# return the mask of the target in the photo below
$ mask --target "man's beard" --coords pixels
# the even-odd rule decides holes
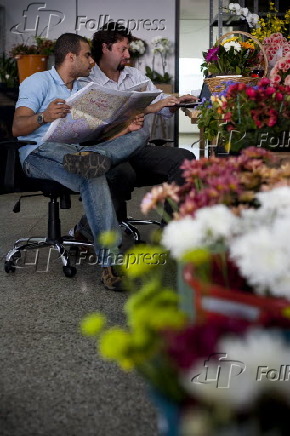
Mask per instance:
[[[117,67],[117,71],[122,72],[120,71],[124,71],[123,70],[125,66],[125,65],[120,63]]]

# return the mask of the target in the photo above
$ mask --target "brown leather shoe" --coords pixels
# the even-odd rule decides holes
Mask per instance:
[[[122,278],[118,274],[113,268],[112,266],[108,267],[104,267],[102,268],[101,281],[104,285],[106,289],[119,292],[125,290],[123,289]]]

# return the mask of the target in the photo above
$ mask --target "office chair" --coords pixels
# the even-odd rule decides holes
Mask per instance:
[[[57,250],[63,265],[63,272],[66,277],[74,277],[77,271],[75,266],[71,265],[68,248],[81,249],[93,249],[93,243],[81,241],[69,236],[61,236],[60,209],[71,209],[71,194],[76,194],[56,181],[32,178],[26,176],[20,163],[18,149],[29,142],[10,140],[0,142],[3,167],[1,193],[28,192],[36,192],[36,194],[22,195],[16,203],[13,209],[14,213],[20,213],[21,199],[36,196],[42,195],[49,198],[48,209],[47,236],[41,237],[27,237],[18,239],[14,244],[13,248],[6,254],[4,268],[7,273],[15,272],[17,265],[16,265],[23,251],[48,247]],[[133,236],[134,243],[142,243],[140,233],[136,225],[161,225],[160,221],[145,219],[136,219],[127,215],[127,204],[124,200],[117,214],[119,223],[126,233]],[[170,140],[157,140],[157,145],[163,145]]]
[[[48,227],[47,236],[41,237],[32,237],[20,238],[15,242],[13,248],[6,254],[4,269],[8,273],[16,271],[16,264],[22,253],[25,250],[37,249],[47,247],[57,250],[63,265],[63,272],[66,277],[74,277],[77,271],[71,264],[67,247],[92,248],[94,244],[81,242],[69,237],[61,237],[60,209],[67,209],[71,208],[71,201],[70,196],[73,192],[56,181],[32,178],[27,177],[23,171],[20,162],[18,150],[20,146],[28,143],[26,142],[8,140],[10,141],[0,142],[1,154],[5,151],[6,157],[6,163],[4,171],[3,186],[2,190],[4,193],[19,192],[39,192],[35,194],[25,195],[21,196],[15,205],[13,211],[17,214],[20,210],[20,202],[22,198],[43,195],[49,198],[48,209]]]

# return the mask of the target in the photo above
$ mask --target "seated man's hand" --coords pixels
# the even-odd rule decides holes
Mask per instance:
[[[185,94],[187,95],[183,95],[179,97],[178,98],[178,102],[176,103],[183,103],[187,102],[188,103],[192,102],[193,103],[197,101],[197,97],[190,94]],[[175,107],[170,108],[171,113],[172,112],[176,112],[178,109],[179,108],[175,106]]]
[[[49,104],[47,108],[43,113],[43,114],[45,121],[50,123],[59,118],[65,118],[68,112],[69,114],[70,110],[70,106],[65,103],[67,102],[63,99],[55,99]]]
[[[160,100],[146,107],[145,112],[145,114],[158,112],[164,107],[168,106],[172,106],[176,105],[179,101],[175,96],[170,96],[168,97]]]
[[[136,116],[128,126],[128,132],[130,132],[138,130],[142,128],[144,123],[144,114],[140,114]]]

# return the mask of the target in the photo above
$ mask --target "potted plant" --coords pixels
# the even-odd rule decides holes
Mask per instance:
[[[159,36],[152,38],[151,43],[153,53],[152,64],[152,68],[148,66],[145,67],[146,76],[150,78],[156,85],[161,85],[160,88],[164,92],[171,93],[172,90],[171,82],[172,77],[169,74],[167,70],[167,57],[170,52],[171,48],[171,44],[168,38]],[[155,68],[157,57],[161,62],[161,66],[162,70],[160,74]]]
[[[4,89],[9,88],[14,88],[17,86],[18,82],[17,66],[15,60],[3,52],[0,58],[0,88]]]
[[[48,59],[49,55],[53,54],[54,46],[54,41],[44,38],[37,36],[32,44],[27,44],[26,42],[22,42],[19,44],[13,46],[11,50],[10,55],[16,59],[17,63],[19,78],[20,83],[27,77],[36,72],[40,71],[44,71],[47,69]]]

